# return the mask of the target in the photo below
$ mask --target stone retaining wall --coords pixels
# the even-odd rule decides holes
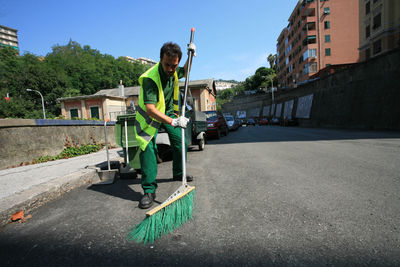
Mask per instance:
[[[15,119],[0,119],[0,169],[19,165],[22,163],[29,162],[42,156],[56,156],[63,150],[67,141],[79,144],[105,143],[104,122],[88,121],[43,120]],[[108,137],[108,141],[111,146],[116,146],[113,124],[107,127]]]

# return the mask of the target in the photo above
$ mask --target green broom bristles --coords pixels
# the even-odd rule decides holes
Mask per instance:
[[[160,210],[151,216],[147,217],[128,234],[127,240],[131,241],[135,241],[139,243],[143,242],[144,244],[148,243],[152,244],[157,239],[168,233],[173,231],[178,228],[182,225],[187,221],[192,218],[194,209],[193,203],[195,190],[193,190],[186,195]]]

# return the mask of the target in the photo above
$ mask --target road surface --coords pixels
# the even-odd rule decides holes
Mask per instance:
[[[392,132],[368,132],[271,126],[242,127],[219,140],[210,140],[203,151],[188,152],[188,173],[194,175],[197,197],[195,217],[176,231],[148,246],[125,241],[129,230],[143,219],[145,212],[137,207],[142,192],[139,179],[119,180],[113,185],[83,187],[75,190],[33,212],[30,220],[21,224],[10,224],[0,232],[0,256],[3,264],[12,266],[66,265],[103,266],[116,265],[142,266],[146,265],[169,266],[222,266],[306,265],[400,265],[400,163],[400,134]],[[172,180],[171,161],[158,164],[159,169],[157,199],[161,202],[180,185]]]

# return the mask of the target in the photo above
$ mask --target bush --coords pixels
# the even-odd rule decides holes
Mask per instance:
[[[103,146],[100,144],[87,144],[79,145],[75,144],[71,145],[68,143],[66,143],[66,146],[60,154],[56,156],[44,156],[40,157],[37,159],[32,161],[32,164],[40,163],[57,160],[60,159],[65,159],[88,154],[96,152],[102,149]]]

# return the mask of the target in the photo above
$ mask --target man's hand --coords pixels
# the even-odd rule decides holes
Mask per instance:
[[[188,46],[188,54],[189,56],[189,51],[192,51],[193,52],[193,56],[196,56],[196,45],[193,43],[189,43]]]
[[[181,116],[181,117],[176,118],[172,120],[171,125],[171,126],[176,127],[186,128],[187,126],[187,124],[189,120],[188,118],[184,117]]]

